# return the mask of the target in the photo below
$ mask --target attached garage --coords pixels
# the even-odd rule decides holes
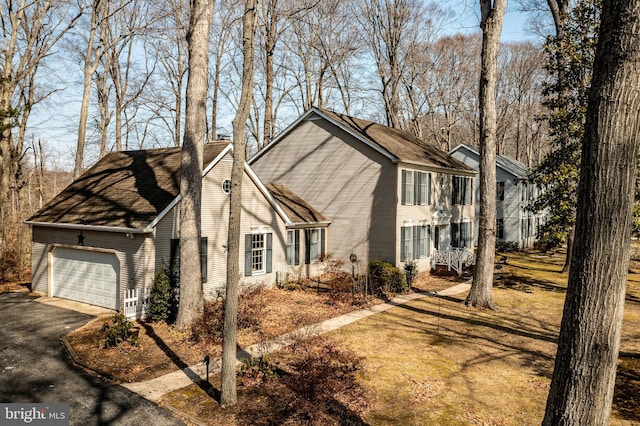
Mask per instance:
[[[55,247],[51,253],[50,271],[51,283],[51,296],[63,298],[116,310],[118,309],[118,293],[120,273],[120,263],[116,254],[102,251],[75,249],[63,247]]]

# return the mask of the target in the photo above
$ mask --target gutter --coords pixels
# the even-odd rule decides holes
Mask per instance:
[[[113,232],[137,234],[145,234],[153,231],[150,229],[127,228],[121,227],[99,226],[93,225],[73,224],[65,223],[51,223],[43,222],[25,221],[24,223],[31,226],[38,226],[54,228],[66,229],[85,230],[109,232]]]

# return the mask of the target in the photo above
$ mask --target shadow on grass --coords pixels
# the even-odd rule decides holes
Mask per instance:
[[[520,291],[527,293],[532,293],[534,288],[552,292],[562,293],[566,293],[566,286],[559,285],[550,283],[551,282],[528,277],[519,276],[513,273],[504,273],[502,274],[496,274],[494,283],[494,287],[503,289]]]
[[[214,387],[211,383],[201,379],[200,376],[191,369],[188,364],[183,361],[155,332],[149,324],[141,322],[141,325],[145,328],[146,333],[177,367],[184,372],[187,377],[195,384],[199,386],[205,393],[215,399],[220,404],[220,391]]]

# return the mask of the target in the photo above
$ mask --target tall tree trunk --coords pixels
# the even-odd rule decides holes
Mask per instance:
[[[84,152],[91,91],[92,77],[96,71],[101,57],[104,53],[104,48],[102,43],[103,37],[100,37],[100,41],[96,49],[94,45],[96,34],[99,30],[101,35],[105,33],[105,21],[108,11],[108,1],[102,0],[95,0],[92,2],[91,19],[91,27],[88,39],[84,63],[83,94],[80,113],[75,163],[73,177],[75,179],[79,177],[83,171]]]
[[[254,42],[256,23],[256,0],[246,0],[243,18],[243,69],[241,99],[233,123],[234,154],[231,178],[230,208],[229,217],[226,291],[224,317],[222,355],[221,388],[221,407],[230,407],[236,405],[237,401],[236,373],[237,315],[239,274],[241,201],[242,181],[244,175],[245,151],[245,144],[244,131],[249,116],[253,93],[254,63]]]
[[[561,270],[561,273],[565,273],[569,271],[570,267],[574,244],[574,240],[575,226],[573,226],[569,231],[567,237],[567,247],[566,252],[565,261]]]
[[[598,48],[596,54],[583,142],[582,157],[574,248],[554,370],[543,425],[608,425],[611,409],[620,339],[630,248],[631,221],[638,150],[640,146],[640,0],[617,1],[605,0],[603,4]]]
[[[481,14],[481,26],[483,33],[479,98],[480,132],[480,172],[479,176],[480,198],[480,212],[477,259],[471,288],[465,303],[475,307],[495,309],[492,292],[495,251],[496,229],[496,134],[497,120],[496,103],[497,59],[499,48],[500,37],[506,6],[506,0],[480,0]]]
[[[206,103],[208,68],[208,52],[211,22],[213,17],[213,0],[192,0],[190,22],[187,37],[189,59],[189,71],[187,85],[185,118],[185,131],[182,152],[182,160],[180,190],[181,196],[180,215],[180,301],[176,325],[178,329],[185,330],[203,313],[203,296],[200,247],[201,227],[201,199],[204,143],[206,116]]]

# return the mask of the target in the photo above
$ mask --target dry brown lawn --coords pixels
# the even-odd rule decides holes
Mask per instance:
[[[448,298],[427,297],[364,320],[335,332],[334,336],[355,351],[366,355],[366,372],[362,381],[370,396],[373,408],[366,419],[368,423],[379,425],[414,425],[423,424],[446,425],[532,425],[541,423],[555,355],[557,335],[562,313],[567,275],[560,273],[563,255],[547,256],[538,253],[510,253],[503,268],[497,271],[494,295],[499,309],[496,313],[464,307],[465,294]],[[630,274],[621,352],[612,424],[640,424],[640,345],[640,306],[636,296],[640,288],[637,274]]]
[[[564,258],[562,253],[507,253],[506,264],[497,270],[494,291],[498,312],[484,311],[464,307],[464,293],[453,297],[425,297],[362,320],[329,334],[328,338],[365,358],[364,367],[357,379],[366,399],[365,403],[356,398],[352,404],[342,405],[340,415],[348,417],[351,424],[395,425],[532,425],[541,423],[552,370],[568,275],[559,273]],[[214,377],[211,385],[193,385],[168,394],[161,403],[176,408],[204,424],[341,424],[340,416],[328,417],[309,412],[308,418],[290,418],[273,411],[274,397],[292,401],[296,398],[282,380],[259,387],[239,386],[239,405],[232,410],[222,411],[216,401],[218,378]],[[105,359],[138,360],[138,364],[122,365],[119,375],[123,380],[142,380],[176,368],[180,362],[187,364],[200,361],[206,352],[215,357],[215,348],[194,346],[167,327],[154,325],[152,331],[158,337],[146,339],[148,330],[142,330],[141,347],[95,351],[95,340],[85,342],[91,350],[82,351],[83,339],[95,334],[95,329],[72,336],[76,348],[104,364]],[[640,274],[640,251],[634,253],[630,267],[621,352],[611,425],[640,425]],[[263,331],[239,337],[242,346],[357,308],[347,303],[337,307],[322,294],[277,290],[265,303]],[[422,274],[414,284],[416,290],[439,290],[461,282],[455,278],[440,278]],[[284,372],[293,360],[290,352],[271,356]],[[167,357],[167,346],[177,357]],[[137,365],[140,372],[132,377]],[[117,373],[117,362],[111,369]]]

